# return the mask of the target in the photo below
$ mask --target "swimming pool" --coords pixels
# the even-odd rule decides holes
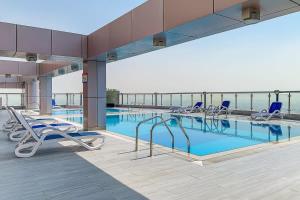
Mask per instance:
[[[205,120],[200,117],[194,117],[172,116],[178,118],[181,122],[187,133],[190,139],[191,145],[191,153],[200,156],[208,155],[251,146],[264,143],[275,142],[297,136],[300,136],[300,127],[292,127],[270,124],[257,124],[245,121],[223,120]],[[138,123],[143,120],[154,116],[154,114],[137,114],[133,115],[121,115],[107,116],[107,130],[113,132],[131,137],[135,137],[135,129]],[[168,124],[175,136],[175,148],[181,151],[187,151],[186,139],[178,127],[176,120],[172,120]],[[160,125],[154,131],[154,143],[167,147],[171,147],[171,138],[164,126]],[[145,141],[149,141],[150,135],[150,130],[153,125],[161,120],[157,119],[141,125],[139,138]],[[66,119],[75,122],[82,123],[82,117],[75,117]],[[162,117],[166,119],[172,115],[163,113]]]
[[[83,110],[81,109],[53,109],[52,111],[52,115],[72,115],[83,114]],[[113,114],[117,113],[126,112],[127,110],[116,108],[106,108],[106,113],[109,114]]]

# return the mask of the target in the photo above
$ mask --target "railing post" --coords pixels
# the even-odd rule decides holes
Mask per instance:
[[[250,96],[250,110],[253,111],[253,93],[251,93]]]
[[[137,105],[137,94],[135,94],[134,97],[135,98],[134,101],[134,105]]]
[[[279,97],[280,91],[279,90],[275,90],[274,92],[276,96],[276,101],[278,102],[279,101]]]
[[[75,94],[73,94],[73,107],[75,104]]]
[[[10,105],[8,103],[8,94],[6,92],[6,106]]]
[[[269,93],[268,96],[268,107],[270,107],[271,103],[271,93]]]
[[[151,94],[151,106],[153,106],[154,100],[154,94]]]
[[[82,101],[83,97],[83,95],[84,94],[80,93],[80,105],[82,108],[83,104],[83,99]]]
[[[221,104],[223,101],[224,94],[222,93],[221,93]]]
[[[161,92],[160,96],[161,94],[161,101],[160,105],[163,106],[163,94]]]
[[[145,105],[146,99],[146,94],[143,94],[143,105]]]
[[[70,105],[69,104],[69,96],[67,92],[66,94],[66,106]]]
[[[21,107],[23,107],[25,103],[24,102],[24,93],[21,93]]]
[[[172,100],[173,102],[172,98],[172,94],[170,94],[170,106],[172,106]]]
[[[193,108],[194,101],[194,97],[193,96],[195,95],[191,94],[191,105]]]
[[[291,112],[291,93],[289,93],[288,96],[288,114],[292,113]]]
[[[236,111],[238,107],[238,101],[237,103],[238,99],[238,95],[239,94],[235,93],[235,107]]]
[[[156,108],[158,104],[157,99],[158,101],[157,97],[158,93],[154,93],[154,105]]]
[[[207,107],[207,98],[206,97],[207,93],[205,92],[203,92],[203,99],[204,109],[208,108]]]
[[[180,95],[180,106],[184,105],[183,104],[183,97],[181,93]]]
[[[213,94],[211,92],[210,97],[211,98],[210,103],[212,106],[213,102]]]

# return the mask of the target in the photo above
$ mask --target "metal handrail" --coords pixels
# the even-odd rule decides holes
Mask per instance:
[[[152,117],[144,120],[138,123],[136,127],[136,138],[135,147],[135,151],[138,151],[138,143],[139,137],[138,139],[139,133],[139,128],[142,124],[157,118],[161,119],[162,122],[165,121],[162,116],[157,116],[159,115]],[[170,135],[172,135],[172,147],[174,150],[174,136],[168,125],[167,126],[166,122],[162,123],[164,124],[168,131],[169,131]]]
[[[153,153],[153,132],[155,128],[156,127],[161,124],[167,124],[165,123],[172,120],[176,120],[176,122],[180,128],[182,132],[186,138],[187,142],[188,154],[190,154],[190,139],[186,132],[181,123],[177,118],[173,117],[167,119],[157,123],[152,126],[150,133],[150,157],[152,157]],[[174,136],[172,132],[170,132],[172,136],[173,141],[172,146],[173,150],[174,148]]]

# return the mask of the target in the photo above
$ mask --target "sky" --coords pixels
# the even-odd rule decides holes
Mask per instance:
[[[278,90],[300,90],[300,61],[299,57],[300,47],[300,28],[299,24],[300,18],[300,12],[253,25],[203,38],[190,42],[135,57],[107,64],[107,87],[119,90],[123,92],[182,92],[205,91],[233,91]],[[72,0],[52,0],[47,1],[29,0],[0,0],[0,21],[5,21],[15,23],[86,34],[90,33],[145,1],[129,0],[125,1],[113,0],[98,0],[78,1],[74,4]],[[53,92],[81,92],[81,72],[74,73],[54,78],[53,87]],[[25,11],[29,7],[36,12]]]

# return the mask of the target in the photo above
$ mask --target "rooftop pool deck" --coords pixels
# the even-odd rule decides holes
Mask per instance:
[[[57,143],[43,145],[34,157],[24,159],[16,158],[13,153],[15,144],[8,141],[4,133],[0,133],[0,187],[0,199],[44,199],[92,199],[132,200],[155,199],[161,200],[206,199],[271,199],[299,199],[300,191],[300,173],[299,169],[300,163],[300,141],[297,137],[293,137],[289,140],[276,141],[276,137],[272,136],[272,142],[262,145],[256,145],[255,148],[223,154],[203,160],[198,157],[189,158],[179,153],[171,151],[167,148],[156,146],[153,157],[149,158],[149,147],[147,142],[141,142],[140,152],[134,152],[134,139],[125,135],[101,131],[106,137],[105,144],[101,150],[93,151],[87,151],[71,142],[66,141]],[[299,125],[298,121],[274,120],[270,124],[279,124],[283,127]],[[235,125],[230,122],[237,120],[243,123],[247,123],[247,118],[239,116],[229,116],[230,126]],[[0,126],[8,117],[5,111],[0,111]],[[148,116],[151,110],[144,110]],[[199,114],[192,114],[193,117],[199,117]],[[139,113],[144,111],[138,110]]]

